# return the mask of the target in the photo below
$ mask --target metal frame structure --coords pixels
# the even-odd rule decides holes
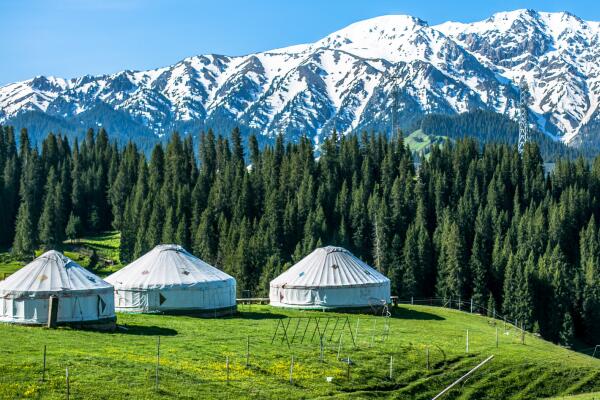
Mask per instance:
[[[528,112],[529,92],[527,84],[524,78],[520,81],[520,93],[518,114],[519,120],[518,119],[519,126],[518,149],[518,153],[522,154],[524,150],[525,144],[527,142],[530,140],[529,134],[528,117]]]
[[[286,342],[289,349],[298,338],[300,344],[302,344],[307,336],[308,331],[311,344],[317,334],[320,341],[337,342],[347,326],[354,348],[356,345],[350,322],[349,317],[332,317],[291,317],[284,319],[278,319],[275,331],[270,344],[273,344],[281,326],[282,332],[281,342]],[[292,320],[296,320],[295,328],[290,340],[289,330]],[[330,332],[327,332],[331,320],[336,321]],[[313,322],[312,335],[308,329]],[[300,324],[306,321],[303,331]],[[335,333],[339,334],[335,341],[333,340]],[[302,331],[302,335],[300,339],[299,331]],[[340,328],[337,327],[343,321]]]

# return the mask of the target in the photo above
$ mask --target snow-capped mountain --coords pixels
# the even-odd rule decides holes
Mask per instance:
[[[291,139],[305,132],[317,142],[334,129],[343,133],[364,129],[389,130],[393,109],[400,126],[408,126],[427,113],[455,114],[481,108],[515,117],[519,94],[517,86],[523,77],[531,90],[531,122],[548,134],[567,143],[580,143],[584,135],[597,136],[600,131],[600,23],[584,21],[569,13],[547,13],[527,10],[498,13],[484,21],[466,24],[450,22],[432,26],[417,18],[401,15],[383,16],[355,23],[316,42],[242,56],[204,55],[187,58],[174,65],[147,71],[124,71],[110,75],[86,76],[69,80],[42,76],[0,87],[0,123],[25,123],[31,115],[44,116],[70,130],[94,122],[125,132],[132,130],[158,136],[176,130],[191,132],[211,127],[219,132],[236,125],[269,138],[282,131]]]

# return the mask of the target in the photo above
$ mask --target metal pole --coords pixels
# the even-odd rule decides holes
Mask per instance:
[[[159,387],[159,375],[160,355],[160,336],[158,336],[157,341],[157,358],[156,362],[155,381],[155,390],[158,391]]]
[[[394,379],[393,378],[393,357],[394,356],[390,355],[389,373],[389,375],[390,380]]]
[[[66,399],[69,400],[70,398],[70,387],[69,374],[69,370],[67,366],[66,371]]]
[[[498,333],[498,329],[496,326],[496,348],[498,348],[499,342]]]
[[[436,400],[446,393],[452,388],[465,379],[470,375],[489,361],[494,357],[494,354],[483,361],[464,375],[449,386],[447,387],[441,392],[432,399],[432,400]]]
[[[338,325],[339,319],[339,317],[336,317],[335,326],[334,324],[333,332],[332,330],[329,340],[330,343],[332,341],[333,337]]]
[[[294,361],[294,357],[292,354],[291,358],[290,373],[289,380],[290,384],[293,384],[293,375]]]
[[[377,320],[375,318],[374,321],[372,330],[371,347],[372,347],[374,343],[374,339],[376,324]]]
[[[44,345],[43,356],[43,365],[42,378],[42,382],[46,381],[45,380],[46,362],[46,349],[47,349],[46,345]]]
[[[247,338],[246,355],[246,367],[247,369],[249,365],[249,361],[250,345],[250,337],[248,334]]]
[[[301,318],[299,318],[298,317],[297,322],[292,338],[291,343],[293,343],[297,332],[299,327],[300,321],[301,323]]]
[[[289,350],[290,346],[289,339],[287,334],[287,330],[291,321],[291,318],[288,318],[288,322],[286,326],[286,324],[282,322],[282,326],[284,333],[284,335],[281,342],[283,343],[284,338],[286,342]]]
[[[226,363],[227,379],[227,385],[229,385],[230,374],[229,361],[229,356],[226,356]]]
[[[324,337],[320,336],[320,360],[322,363],[324,359],[323,348],[323,338]]]
[[[349,382],[350,378],[350,358],[348,355],[347,360],[347,379]]]
[[[467,342],[466,344],[467,348],[465,349],[467,349],[467,353],[469,352],[470,338],[469,334],[469,330],[467,328],[466,337]]]
[[[340,337],[338,347],[337,359],[339,360],[340,358],[340,354],[342,346],[343,332],[340,335]]]
[[[304,339],[309,325],[311,321],[312,317],[309,317],[307,323],[306,327],[305,327],[301,341],[301,345],[302,344]]]
[[[277,323],[276,329],[275,331],[271,341],[271,344],[273,344],[275,338],[278,331],[279,327],[281,323],[281,320],[279,319],[278,318]]]
[[[473,298],[471,298],[470,305],[470,313],[473,313]]]

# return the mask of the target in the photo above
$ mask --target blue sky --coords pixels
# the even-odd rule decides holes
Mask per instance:
[[[187,56],[206,53],[237,55],[290,45],[314,41],[353,22],[384,14],[408,14],[419,17],[433,24],[449,20],[468,22],[486,18],[495,12],[523,8],[531,8],[542,11],[569,11],[586,20],[600,20],[600,2],[588,0],[570,1],[541,0],[537,1],[497,0],[464,1],[458,0],[422,0],[414,1],[392,0],[189,0],[0,0],[0,85],[42,74],[69,78],[85,74],[109,73],[125,69],[147,69],[171,64]]]

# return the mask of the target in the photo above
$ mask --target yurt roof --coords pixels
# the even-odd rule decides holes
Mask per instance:
[[[52,250],[43,254],[16,272],[0,283],[0,296],[13,295],[36,295],[68,293],[101,290],[112,290],[112,286],[58,251]]]
[[[290,288],[337,287],[377,285],[382,283],[389,282],[388,278],[359,259],[346,249],[340,247],[328,246],[315,250],[272,281],[271,286]]]
[[[212,282],[221,282],[235,279],[231,276],[201,260],[188,252],[182,246],[171,244],[166,244],[157,246],[130,264],[105,279],[119,289],[140,289],[161,288],[183,286],[192,286]]]

